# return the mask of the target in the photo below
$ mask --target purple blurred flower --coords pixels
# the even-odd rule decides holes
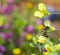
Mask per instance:
[[[9,29],[10,27],[9,23],[8,25],[7,23],[4,27],[4,29]]]
[[[26,34],[25,32],[22,32],[19,39],[18,40],[18,45],[21,45],[24,40],[24,38]]]
[[[47,5],[47,10],[50,12],[55,12],[57,10],[53,9],[55,8],[49,5]]]
[[[39,25],[42,24],[42,20],[38,19],[37,18],[35,22],[37,22],[35,23]]]
[[[0,12],[4,14],[11,14],[15,8],[15,6],[13,5],[9,5],[1,7]]]
[[[34,26],[31,25],[27,26],[26,31],[28,32],[32,32],[33,31],[33,27]]]
[[[7,35],[8,33],[8,37],[12,37],[13,36],[12,32],[8,32]]]
[[[1,35],[3,39],[7,40],[11,38],[12,36],[12,32],[5,33],[3,32],[2,31]]]
[[[3,30],[4,27],[2,26],[0,26],[0,30]]]
[[[13,0],[7,0],[8,3],[11,4],[15,1]]]
[[[6,50],[6,48],[5,47],[0,45],[0,50],[1,52],[5,52]]]
[[[3,39],[7,39],[7,34],[3,32],[2,34],[1,32],[1,35]]]
[[[49,16],[49,20],[53,22],[54,21],[55,21],[60,18],[59,16],[60,16],[59,14],[52,14]]]
[[[3,55],[1,52],[0,55]]]

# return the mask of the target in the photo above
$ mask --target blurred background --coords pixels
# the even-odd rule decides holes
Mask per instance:
[[[56,29],[56,31],[52,33],[49,34],[51,34],[51,38],[55,38],[57,39],[53,39],[57,44],[59,37],[56,36],[60,36],[60,0],[0,0],[0,55],[9,55],[7,54],[11,55],[14,53],[11,53],[13,49],[18,48],[20,48],[22,53],[20,54],[22,55],[26,54],[24,55],[29,55],[30,51],[31,52],[33,53],[34,51],[37,52],[38,49],[33,49],[28,46],[29,42],[31,42],[32,37],[39,32],[40,28],[41,29],[39,25],[43,23],[41,20],[35,17],[34,18],[34,13],[37,9],[38,3],[44,3],[46,5],[47,9],[51,14],[50,16],[45,16],[43,19],[43,20],[48,19],[50,20],[52,24]],[[38,54],[38,53],[35,54],[39,55]]]

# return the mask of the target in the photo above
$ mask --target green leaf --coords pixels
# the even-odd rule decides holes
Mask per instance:
[[[32,54],[30,55],[34,55],[36,54]]]
[[[50,12],[48,11],[47,10],[45,14],[47,15],[50,15]]]
[[[0,15],[0,26],[4,26],[4,25],[6,21],[4,16]]]
[[[33,43],[36,44],[37,44],[37,38],[35,37],[33,37]]]
[[[8,50],[12,51],[15,47],[14,43],[12,42],[10,43],[9,43],[8,47],[7,45]]]
[[[0,44],[5,44],[5,40],[1,37],[0,38]]]
[[[34,44],[32,43],[29,44],[31,45],[29,46],[34,47]]]

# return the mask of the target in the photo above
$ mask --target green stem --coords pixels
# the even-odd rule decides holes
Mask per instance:
[[[40,54],[41,55],[42,55],[42,48],[40,47],[40,43],[38,46]]]

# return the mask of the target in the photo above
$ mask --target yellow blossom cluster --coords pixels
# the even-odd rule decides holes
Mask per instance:
[[[34,14],[35,17],[42,18],[44,17],[46,13],[49,14],[49,12],[48,12],[45,4],[41,3],[39,3],[38,6],[38,12],[37,10]]]
[[[13,49],[13,54],[16,55],[20,55],[21,53],[21,49],[20,48],[17,48]]]

